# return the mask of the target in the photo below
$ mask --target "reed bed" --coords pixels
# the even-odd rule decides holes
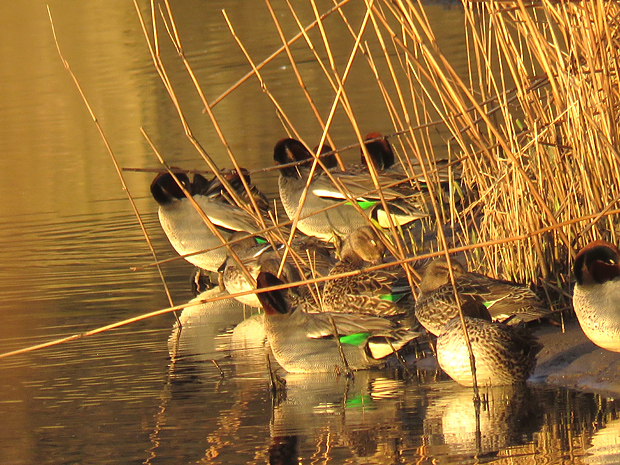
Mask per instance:
[[[551,226],[574,219],[573,223],[510,245],[483,249],[483,262],[492,271],[523,279],[545,278],[567,288],[571,258],[577,249],[589,241],[601,237],[617,243],[616,216],[604,214],[615,207],[619,198],[617,144],[618,73],[617,69],[619,5],[605,2],[544,2],[528,5],[521,2],[497,2],[471,3],[465,5],[471,50],[470,61],[478,76],[475,86],[479,101],[496,101],[499,105],[489,121],[478,125],[479,136],[476,141],[494,149],[468,153],[466,175],[486,196],[478,233],[479,241],[512,236],[544,226]],[[593,220],[578,220],[589,215],[597,215]],[[497,50],[494,56],[484,50]]]

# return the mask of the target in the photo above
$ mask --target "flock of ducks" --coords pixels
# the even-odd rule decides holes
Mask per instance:
[[[534,369],[541,346],[527,324],[549,316],[549,309],[528,286],[467,271],[456,259],[439,258],[416,266],[389,263],[386,252],[392,244],[384,229],[393,226],[404,230],[428,214],[429,192],[425,177],[431,174],[440,186],[447,181],[446,172],[410,163],[407,170],[396,166],[391,145],[379,133],[368,134],[359,165],[347,166],[344,172],[336,168],[337,162],[329,147],[314,151],[324,154],[318,159],[300,142],[292,138],[280,140],[274,147],[274,160],[280,171],[278,184],[281,202],[289,219],[295,221],[298,232],[289,247],[284,246],[291,230],[271,228],[276,234],[269,234],[268,200],[251,183],[247,173],[232,172],[211,181],[196,173],[191,181],[186,172],[157,174],[151,185],[151,193],[159,205],[159,221],[175,251],[201,270],[220,273],[222,285],[243,304],[264,309],[263,326],[273,356],[285,371],[294,373],[345,372],[383,366],[391,357],[405,363],[398,354],[425,333],[436,337],[437,364],[458,383],[471,386],[473,380],[464,327],[474,356],[477,380],[480,385],[502,385],[524,383]],[[620,250],[609,242],[595,241],[580,251],[575,260],[574,309],[585,334],[597,345],[620,353]],[[319,277],[328,279],[303,285],[293,283]],[[412,288],[412,274],[420,274],[419,283]],[[244,207],[251,204],[257,206],[260,216]],[[336,255],[330,242],[338,245]]]

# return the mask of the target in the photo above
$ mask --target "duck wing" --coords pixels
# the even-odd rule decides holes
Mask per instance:
[[[378,194],[375,187],[370,177],[343,173],[332,173],[333,177],[344,186],[345,190],[350,193],[352,197],[359,201],[363,201],[376,200],[380,199]],[[346,198],[336,187],[331,180],[324,173],[320,176],[314,178],[311,185],[312,193],[321,198],[337,200],[345,200]],[[383,196],[387,200],[393,200],[401,197],[402,195],[391,189],[382,189]]]
[[[510,324],[535,320],[549,315],[549,310],[538,296],[527,286],[509,281],[497,280],[475,273],[469,273],[463,276],[459,276],[457,280],[457,287],[460,294],[474,299],[485,304],[493,320],[505,321],[509,319]]]
[[[305,314],[306,318],[305,327],[306,332],[310,338],[334,337],[334,331],[330,318],[332,318],[338,332],[339,336],[345,336],[363,333],[369,335],[388,334],[397,329],[397,325],[390,321],[382,318],[364,315],[331,313],[321,313]]]
[[[219,227],[233,232],[240,231],[245,231],[253,234],[259,231],[257,224],[253,217],[246,212],[239,208],[226,203],[211,200],[207,197],[196,196],[194,199],[213,224]]]

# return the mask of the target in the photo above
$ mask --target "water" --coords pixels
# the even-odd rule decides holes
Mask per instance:
[[[179,336],[173,329],[174,317],[166,315],[66,344],[0,360],[0,464],[137,463],[295,463],[299,456],[304,463],[455,463],[495,461],[509,463],[582,463],[587,449],[608,455],[607,464],[617,459],[617,404],[595,395],[537,387],[518,393],[492,392],[476,418],[470,392],[431,371],[407,381],[391,371],[358,373],[353,381],[331,376],[287,376],[287,397],[271,401],[263,348],[229,350],[231,325],[250,315],[231,302],[207,309],[207,321],[193,321]],[[36,1],[0,4],[2,79],[0,90],[0,169],[5,179],[0,185],[0,314],[2,318],[1,353],[77,333],[170,305],[139,227],[99,135],[58,56],[45,7],[49,3],[62,51],[80,82],[121,167],[152,168],[160,166],[139,131],[142,126],[170,164],[199,169],[205,166],[186,138],[177,115],[155,71],[132,2],[101,0],[82,2]],[[280,45],[267,9],[261,2],[171,2],[186,54],[210,102],[250,69],[230,35],[219,11],[224,7],[253,59],[259,62]],[[285,134],[269,100],[252,78],[213,110],[239,163],[252,170],[271,165],[271,147]],[[162,41],[162,55],[193,133],[221,168],[231,165],[184,69],[168,42]],[[306,140],[315,141],[319,129],[284,57],[277,59],[261,73]],[[368,98],[377,86],[367,68],[356,64],[347,88],[362,130],[390,132],[389,116],[380,98]],[[426,11],[437,25],[438,40],[457,69],[465,70],[462,12],[452,4],[429,4]],[[158,224],[148,189],[152,173],[123,173],[160,259],[175,257]],[[325,115],[334,97],[301,45],[293,51],[320,110]],[[162,266],[174,303],[190,301],[189,278],[193,267],[180,260]],[[335,16],[326,20],[331,42],[343,45],[335,51],[339,69],[345,65],[352,41]],[[337,143],[348,144],[355,138],[346,118],[338,112],[331,132]],[[273,4],[287,37],[296,31],[284,4]],[[275,174],[255,174],[254,179],[268,195],[276,194]],[[345,10],[355,25],[364,13],[357,2]],[[313,17],[308,4],[298,10],[304,23]],[[142,13],[148,13],[148,2],[140,2]]]

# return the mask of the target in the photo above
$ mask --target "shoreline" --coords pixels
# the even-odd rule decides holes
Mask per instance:
[[[620,354],[603,349],[597,346],[588,339],[581,329],[577,321],[572,321],[566,325],[564,334],[560,328],[548,326],[540,328],[534,332],[544,346],[538,355],[536,367],[527,383],[543,384],[599,394],[611,398],[620,398]]]

